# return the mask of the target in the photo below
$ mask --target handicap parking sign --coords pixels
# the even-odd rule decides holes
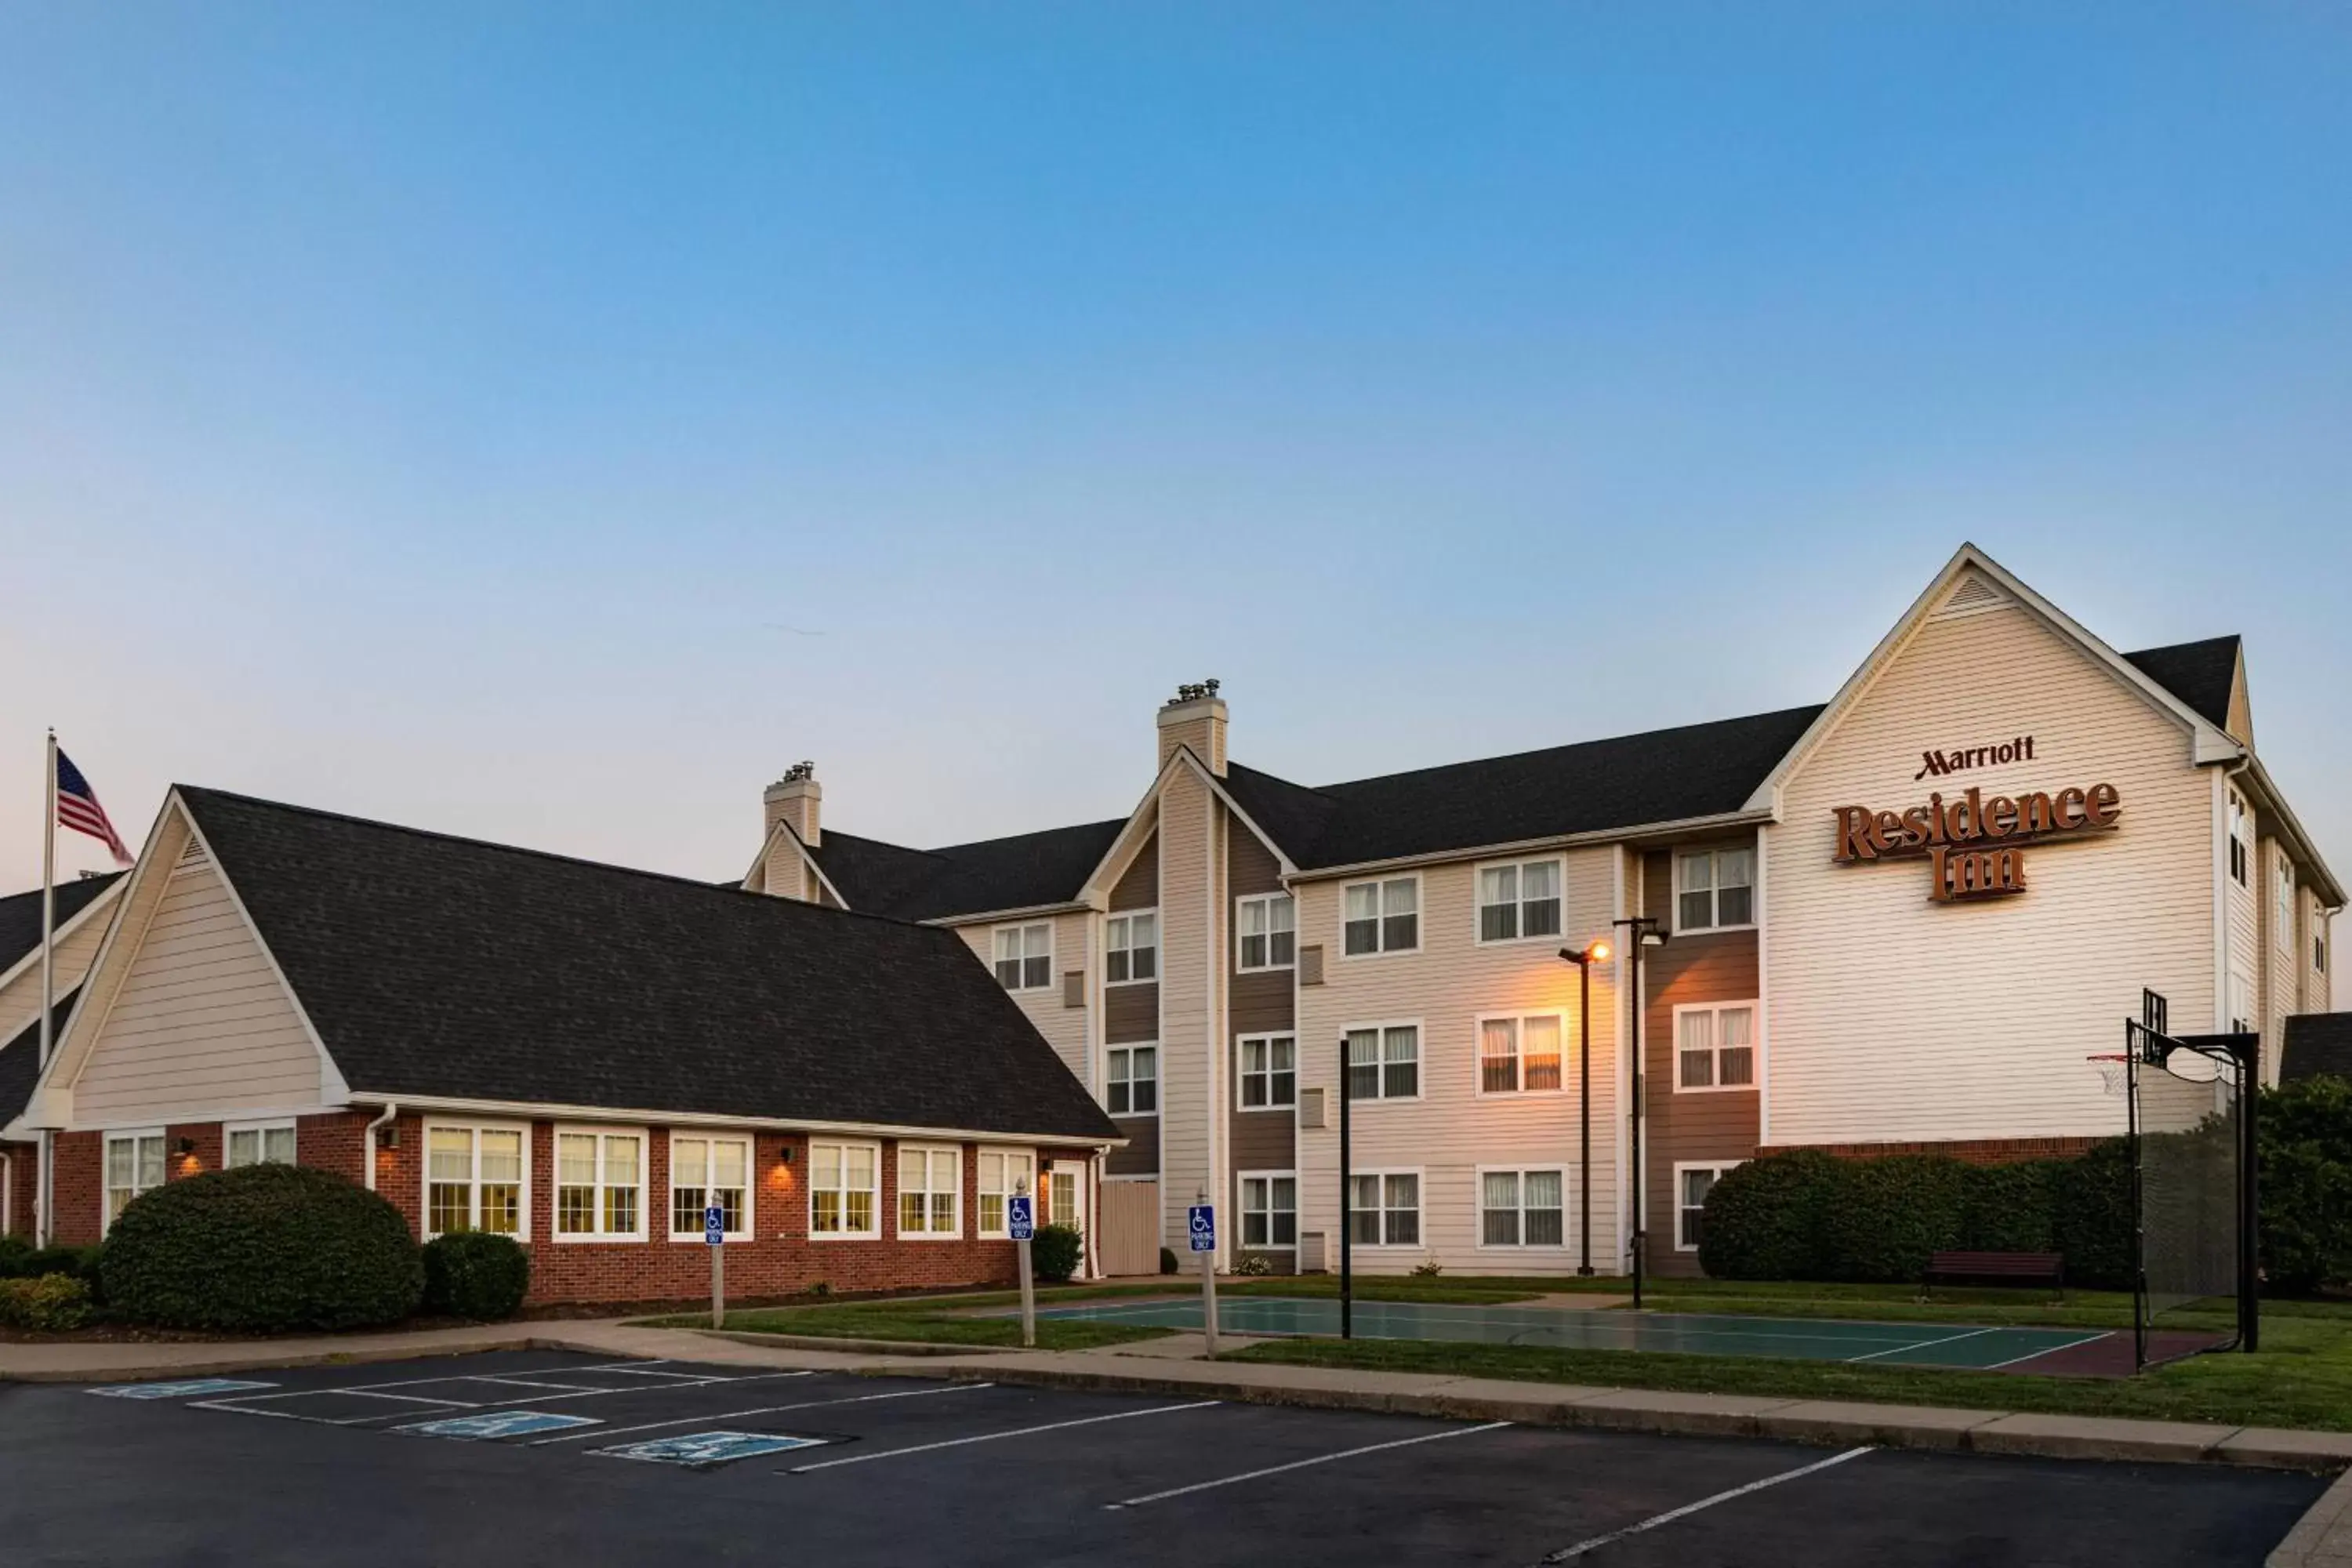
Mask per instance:
[[[1017,1241],[1033,1240],[1034,1232],[1034,1197],[1024,1194],[1009,1196],[1007,1212],[1008,1230],[1011,1239]]]
[[[1188,1207],[1190,1249],[1196,1253],[1213,1252],[1216,1249],[1213,1205],[1197,1205]]]
[[[723,1245],[725,1230],[725,1212],[723,1206],[719,1205],[710,1205],[704,1209],[706,1244],[715,1247]]]

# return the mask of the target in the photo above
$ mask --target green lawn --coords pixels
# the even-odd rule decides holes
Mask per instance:
[[[2265,1302],[2261,1353],[2211,1353],[2161,1367],[2137,1378],[2112,1380],[2046,1377],[1984,1372],[1625,1352],[1563,1350],[1452,1342],[1307,1339],[1272,1341],[1233,1354],[1232,1359],[1655,1389],[1866,1401],[2352,1431],[2352,1308],[2333,1303]],[[1842,1296],[1812,1315],[1885,1316],[1884,1300]],[[1735,1297],[1693,1292],[1713,1310],[1728,1310],[1728,1300],[1773,1300],[1786,1311],[1796,1302],[1790,1296]],[[2225,1315],[2181,1315],[2166,1321],[2182,1327],[2229,1327]],[[1954,1322],[1981,1321],[1957,1310],[1933,1314]],[[2095,1303],[2069,1310],[2085,1313],[2110,1310]],[[1979,1310],[2002,1314],[2015,1309],[1994,1305]]]
[[[1017,1292],[992,1292],[908,1300],[736,1310],[727,1313],[725,1329],[734,1331],[977,1346],[1020,1346],[1019,1317],[982,1315],[1019,1302]],[[1171,1331],[1161,1328],[1096,1321],[1040,1318],[1037,1324],[1037,1348],[1047,1350],[1084,1350],[1160,1337]],[[1108,1296],[1159,1294],[1156,1286],[1039,1290],[1040,1304]],[[646,1326],[708,1328],[708,1312],[642,1320]]]

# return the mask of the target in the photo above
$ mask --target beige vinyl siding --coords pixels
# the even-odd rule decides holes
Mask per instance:
[[[2252,802],[2240,793],[2239,799],[2245,803],[2248,879],[2243,885],[2229,875],[2226,839],[2228,828],[2228,795],[2237,787],[2225,780],[2221,831],[2225,837],[2220,861],[2226,914],[2226,973],[2242,978],[2247,990],[2250,1022],[2259,1027],[2263,1010],[2263,978],[2265,973],[2262,945],[2262,895],[2264,856],[2269,848],[2260,840],[2260,821]],[[2213,999],[2212,1027],[2218,1031],[2230,1026],[2230,997],[2226,980],[2221,994]],[[2275,1052],[2265,1050],[2265,1080],[2275,1082]]]
[[[1093,975],[1089,939],[1091,917],[1080,911],[1031,919],[962,925],[957,929],[984,967],[993,973],[993,932],[1002,926],[1050,922],[1054,927],[1053,981],[1046,986],[1010,994],[1078,1080],[1090,1086],[1097,1082],[1088,1066],[1088,1008],[1066,1005],[1064,976],[1074,970]]]
[[[100,907],[58,944],[53,962],[55,996],[62,998],[81,984],[97,952],[116,906],[116,894],[109,893]],[[36,952],[35,961],[0,993],[0,1044],[4,1044],[38,1020],[42,974]]]
[[[1341,880],[1318,880],[1299,887],[1299,942],[1325,948],[1324,984],[1297,989],[1300,1089],[1323,1089],[1327,1109],[1323,1128],[1299,1128],[1300,1231],[1325,1235],[1325,1261],[1338,1265],[1339,1044],[1350,1025],[1417,1019],[1422,1026],[1420,1100],[1357,1102],[1353,1157],[1357,1169],[1420,1169],[1423,1177],[1421,1248],[1358,1248],[1354,1266],[1370,1273],[1400,1273],[1429,1258],[1455,1272],[1571,1273],[1578,1264],[1578,973],[1557,951],[1607,934],[1618,898],[1617,848],[1601,846],[1565,854],[1563,929],[1559,938],[1480,947],[1475,941],[1475,868],[1468,862],[1421,868],[1421,951],[1374,958],[1341,959]],[[1605,1273],[1617,1268],[1618,1058],[1616,973],[1613,965],[1592,973],[1594,1262]],[[1567,1245],[1559,1248],[1480,1248],[1476,1172],[1481,1167],[1557,1167],[1566,1172]],[[1476,1019],[1481,1014],[1542,1012],[1563,1016],[1563,1092],[1519,1097],[1479,1096]]]
[[[2303,896],[2300,876],[2294,872],[2283,847],[2275,839],[2263,842],[2260,860],[2263,880],[2261,906],[2262,942],[2261,973],[2264,980],[2263,1047],[2267,1065],[2277,1058],[2284,1037],[2285,1018],[2301,1009],[2301,976],[2308,959],[2302,953],[2301,914]],[[2277,884],[2282,876],[2294,877],[2284,931],[2281,931],[2277,908]],[[2275,1079],[2273,1066],[2265,1074],[2266,1080]]]
[[[1185,1226],[1183,1209],[1202,1187],[1213,1193],[1212,1114],[1220,1104],[1216,1054],[1209,1048],[1215,1031],[1215,1002],[1211,994],[1222,926],[1211,907],[1216,877],[1212,862],[1216,833],[1214,799],[1195,773],[1181,768],[1171,774],[1160,796],[1159,894],[1161,938],[1160,1147],[1163,1236],[1181,1236]]]
[[[313,1107],[322,1100],[320,1061],[287,991],[235,904],[217,869],[207,863],[173,873],[74,1083],[74,1117],[78,1123],[120,1123],[135,1120],[169,1121],[178,1114]]]
[[[1783,786],[1780,826],[1765,835],[1768,1131],[1773,1144],[2096,1135],[2122,1131],[2123,1115],[2084,1056],[2117,1048],[2124,1020],[2137,1015],[2144,985],[2167,994],[2176,1027],[2193,1027],[2214,1008],[2212,784],[2191,762],[2189,731],[2026,610],[2015,607],[1924,623]],[[2027,848],[2028,891],[2016,897],[1971,903],[1931,904],[1923,859],[1833,864],[1833,807],[1851,805],[1897,810],[1976,784],[1987,797],[2102,783],[2120,791],[2121,824],[2114,834]],[[2036,738],[2035,760],[1915,783],[1922,751],[2031,735]]]

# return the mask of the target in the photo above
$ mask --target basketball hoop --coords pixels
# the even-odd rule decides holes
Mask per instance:
[[[2128,1073],[2128,1058],[2123,1053],[2094,1053],[2085,1058],[2099,1071],[2105,1094],[2110,1098],[2124,1098],[2126,1094]]]

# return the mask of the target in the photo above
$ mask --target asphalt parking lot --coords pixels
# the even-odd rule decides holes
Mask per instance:
[[[184,1384],[0,1384],[0,1557],[25,1563],[963,1563],[1631,1564],[2257,1564],[2325,1488],[2320,1478],[2210,1467],[2103,1465],[1589,1433],[1140,1396],[520,1352],[268,1373]]]

